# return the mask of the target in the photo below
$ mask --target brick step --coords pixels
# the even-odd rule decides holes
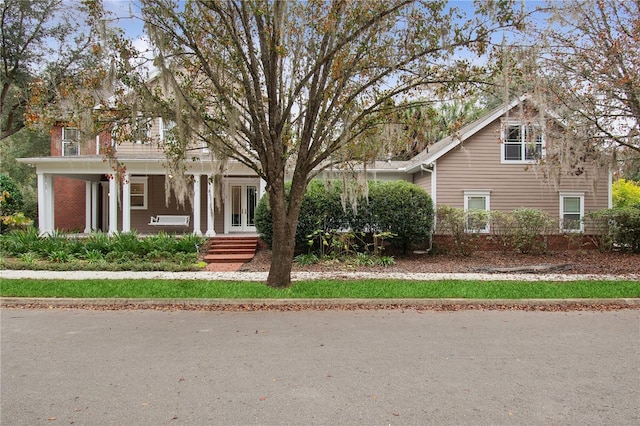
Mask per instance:
[[[244,263],[250,261],[254,256],[253,252],[250,254],[227,254],[221,255],[211,254],[204,256],[204,261],[208,263]]]
[[[208,254],[204,256],[203,260],[208,263],[244,263],[249,261],[254,257],[258,241],[258,237],[213,237],[209,246]]]
[[[209,249],[208,254],[221,254],[219,255],[226,254],[255,254],[256,249],[254,245],[254,247],[241,248],[219,247]]]
[[[209,246],[210,250],[213,249],[223,248],[226,249],[251,249],[255,250],[256,246],[256,245],[255,241],[254,243],[213,243]]]

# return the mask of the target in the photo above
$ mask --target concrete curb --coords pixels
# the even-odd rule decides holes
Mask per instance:
[[[500,309],[517,308],[550,308],[554,307],[577,308],[614,307],[620,309],[640,309],[640,298],[590,299],[129,299],[109,298],[105,299],[37,298],[3,297],[0,301],[0,307],[67,308],[147,309],[162,308],[179,310],[186,309],[211,308],[222,310],[229,308],[252,310],[279,308],[284,310],[288,307],[324,308],[329,309],[352,308],[370,309],[397,308],[434,309],[438,308],[471,307]]]

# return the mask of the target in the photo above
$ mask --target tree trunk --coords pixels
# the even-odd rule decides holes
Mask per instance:
[[[269,193],[273,227],[272,252],[272,256],[271,263],[267,280],[267,285],[276,288],[284,288],[290,286],[291,282],[291,273],[295,248],[295,237],[300,209],[306,185],[294,179],[292,185],[288,203],[286,202],[284,188],[284,182],[280,185],[273,185]]]
[[[288,287],[291,283],[291,274],[295,245],[295,229],[290,235],[283,231],[283,226],[276,226],[274,221],[273,237],[272,246],[272,256],[271,263],[267,280],[267,285],[276,288],[283,288]]]

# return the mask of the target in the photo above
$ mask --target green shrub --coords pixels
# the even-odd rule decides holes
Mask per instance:
[[[600,250],[606,250],[614,248],[618,248],[624,251],[628,251],[640,253],[640,207],[622,207],[602,210],[590,213],[586,215],[586,220],[589,224],[599,235],[596,241]]]
[[[406,181],[391,181],[389,182],[371,182],[369,189],[369,202],[367,206],[370,216],[369,229],[375,233],[388,232],[395,234],[390,241],[391,246],[401,248],[405,253],[412,244],[420,244],[427,241],[431,234],[433,221],[433,206],[431,198],[426,192],[419,187]]]
[[[296,236],[296,248],[298,252],[309,250],[324,253],[328,251],[335,255],[342,255],[357,250],[361,252],[373,244],[373,234],[393,235],[389,243],[406,251],[411,245],[425,242],[430,235],[433,217],[433,210],[431,198],[426,192],[414,185],[404,181],[390,182],[370,182],[369,199],[361,198],[358,203],[357,215],[348,204],[343,207],[341,196],[342,188],[339,182],[326,183],[314,179],[310,184],[303,199]],[[270,247],[272,246],[273,227],[268,197],[262,197],[256,211],[256,226],[263,241]]]
[[[196,254],[199,252],[200,248],[205,242],[205,238],[192,234],[186,234],[178,238],[174,238],[175,243],[174,250],[177,252]]]
[[[102,252],[99,250],[94,249],[90,250],[86,250],[86,246],[85,248],[86,252],[84,256],[85,259],[91,263],[96,263],[105,262],[105,258]]]
[[[86,251],[96,251],[105,254],[111,251],[112,241],[108,234],[107,234],[100,231],[96,232],[92,232],[84,241],[84,247]]]
[[[478,249],[480,232],[481,227],[480,224],[486,225],[487,215],[486,211],[472,210],[466,212],[462,209],[446,205],[442,205],[437,207],[437,218],[436,233],[440,235],[446,235],[451,237],[452,247],[456,254],[463,256],[470,256]],[[473,225],[470,228],[469,224]]]
[[[20,212],[23,207],[23,200],[22,195],[14,181],[8,176],[0,173],[0,195],[2,195],[2,202],[0,206],[0,214],[5,215],[9,215]]]
[[[313,253],[309,253],[305,254],[301,254],[296,256],[295,255],[294,262],[301,265],[311,265],[316,263],[320,260],[319,259],[317,255]]]
[[[538,209],[524,208],[519,208],[509,212],[496,211],[491,213],[491,229],[492,237],[497,240],[505,251],[513,251],[521,253],[538,254],[545,253],[548,247],[547,242],[546,235],[554,228],[555,222],[548,214]]]
[[[31,228],[13,230],[9,233],[0,235],[0,250],[6,254],[11,256],[15,256],[29,252],[38,252],[38,249],[41,238],[36,228],[30,227]]]
[[[119,232],[114,234],[112,238],[112,251],[123,253],[144,254],[145,248],[138,235],[134,232]]]

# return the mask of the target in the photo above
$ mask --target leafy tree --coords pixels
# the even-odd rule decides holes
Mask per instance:
[[[33,167],[17,162],[16,158],[35,157],[50,155],[50,138],[47,133],[36,130],[23,129],[23,130],[6,139],[0,146],[0,173],[7,175],[13,180],[22,196],[24,204],[22,210],[28,218],[37,218],[37,181],[35,171]]]
[[[2,53],[2,62],[0,68],[0,142],[38,120],[43,107],[51,107],[61,98],[79,90],[89,90],[103,83],[104,79],[95,74],[99,69],[95,67],[95,58],[100,54],[100,48],[95,42],[95,33],[89,30],[88,26],[100,9],[100,0],[69,1],[63,0],[4,0],[0,5],[0,49]],[[57,110],[65,109],[68,105],[58,105]]]
[[[618,157],[630,161],[640,156],[640,2],[612,0],[568,0],[560,2],[551,2],[539,9],[541,26],[529,25],[529,43],[524,46],[510,46],[504,48],[500,57],[505,86],[520,93],[531,92],[540,107],[554,111],[565,127],[562,132],[568,136],[562,148],[565,154],[557,157],[570,164],[580,173],[582,169],[579,164],[590,158],[618,150]]]
[[[236,1],[191,0],[180,4],[167,0],[142,0],[141,6],[147,34],[156,52],[157,78],[150,79],[133,64],[134,48],[120,39],[119,77],[139,96],[123,96],[111,103],[117,105],[131,105],[133,97],[137,109],[152,111],[176,122],[173,142],[165,145],[172,176],[180,176],[190,148],[203,143],[209,146],[219,160],[234,159],[251,168],[266,181],[273,221],[273,258],[267,282],[269,286],[284,287],[289,285],[298,216],[306,186],[320,170],[348,162],[373,159],[389,138],[385,137],[399,110],[411,106],[407,99],[448,90],[465,82],[476,82],[484,73],[469,58],[484,53],[493,31],[510,24],[516,17],[510,1],[489,1],[479,4],[476,17],[464,17],[462,11],[448,6],[447,1],[377,0],[352,2],[339,0],[295,2],[274,0]],[[285,196],[285,182],[289,178],[291,182],[289,201]],[[180,189],[179,178],[171,182]]]

